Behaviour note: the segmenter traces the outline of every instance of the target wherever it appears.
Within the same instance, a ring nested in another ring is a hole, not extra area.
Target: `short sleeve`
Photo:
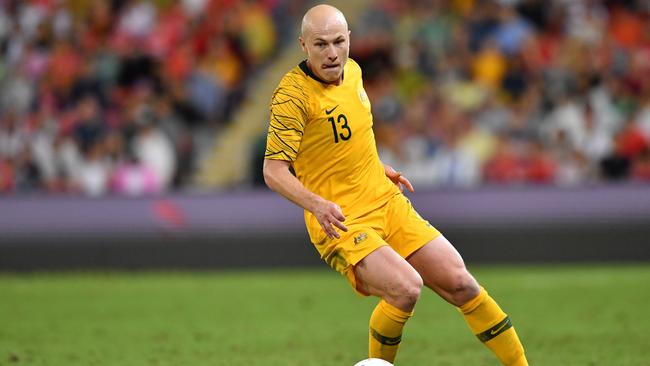
[[[270,119],[265,156],[266,159],[293,161],[295,160],[301,143],[305,126],[309,117],[308,108],[308,96],[298,83],[292,83],[290,78],[289,80],[283,80],[274,93],[270,105]]]

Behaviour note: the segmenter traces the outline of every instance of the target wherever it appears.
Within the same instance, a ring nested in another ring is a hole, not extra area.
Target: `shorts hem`
[[[433,240],[437,239],[438,237],[442,236],[442,233],[436,230],[437,232],[430,238],[425,241],[419,245],[414,246],[412,247],[407,251],[403,254],[401,253],[397,253],[401,256],[406,260],[413,254],[420,249]]]
[[[352,287],[357,294],[363,297],[367,297],[372,295],[362,290],[360,283],[356,277],[354,269],[357,264],[366,257],[378,249],[385,246],[391,247],[387,244],[383,244],[385,245],[380,245],[368,252],[358,258],[355,258],[351,263],[350,261],[348,265],[343,271],[349,282]]]

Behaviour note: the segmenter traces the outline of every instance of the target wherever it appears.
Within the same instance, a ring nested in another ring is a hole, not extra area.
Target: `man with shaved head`
[[[413,187],[405,177],[380,161],[373,135],[371,106],[364,89],[359,65],[349,58],[350,34],[344,14],[330,5],[318,5],[308,10],[303,19],[299,43],[307,58],[284,76],[273,95],[270,107],[271,114],[263,172],[266,183],[272,189],[304,209],[306,226],[312,242],[325,262],[345,276],[358,294],[378,296],[380,300],[370,317],[369,342],[369,356],[393,362],[400,344],[403,326],[411,316],[423,285],[434,291],[444,299],[457,307],[478,339],[493,351],[504,365],[520,366],[528,365],[523,348],[509,318],[467,270],[461,257],[449,241],[417,213],[402,191],[404,187],[413,192]]]

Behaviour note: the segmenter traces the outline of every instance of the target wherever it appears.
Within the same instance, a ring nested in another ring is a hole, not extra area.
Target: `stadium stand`
[[[230,1],[194,0],[172,1],[35,1],[2,1],[0,8],[0,191],[7,194],[36,192],[75,193],[96,196],[112,193],[129,195],[152,194],[191,187],[196,168],[203,152],[210,148],[216,135],[226,127],[245,96],[250,82],[285,45],[278,35],[294,24],[294,11],[302,11],[301,1]]]
[[[420,185],[471,187],[482,184],[554,184],[562,186],[575,186],[614,180],[647,181],[648,148],[650,119],[650,26],[647,1],[483,1],[459,0],[455,1],[377,2],[361,17],[356,30],[357,47],[354,55],[364,68],[367,92],[374,103],[377,138],[383,160],[398,167]]]
[[[82,1],[33,0],[0,2],[0,195],[39,193],[101,195],[139,195],[175,191],[229,189],[260,184],[259,169],[270,91],[282,74],[301,58],[295,42],[297,24],[307,2],[282,0]],[[553,185],[574,187],[606,182],[650,182],[650,9],[645,1],[599,0],[413,0],[333,1],[348,14],[352,32],[352,55],[363,67],[367,91],[373,104],[376,136],[382,159],[407,174],[418,187],[474,187],[488,185]]]

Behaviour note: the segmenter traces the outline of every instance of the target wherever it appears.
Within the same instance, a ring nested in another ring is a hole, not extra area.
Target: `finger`
[[[326,225],[322,225],[322,228],[328,238],[332,239],[336,238],[339,238],[339,234],[331,227],[332,226],[328,224]]]
[[[386,167],[385,171],[387,176],[393,176],[397,173],[394,168],[390,166],[386,166]]]
[[[336,220],[332,222],[334,223],[333,224],[340,229],[345,232],[349,231],[348,230],[348,228],[341,222]],[[338,236],[338,233],[337,234]]]
[[[408,179],[406,177],[400,176],[400,183],[402,183],[410,192],[414,192],[414,189],[412,185]]]
[[[330,225],[329,228],[330,233],[332,238],[336,238],[336,239],[340,238],[340,236],[338,232]],[[337,222],[335,220],[334,224],[335,226]]]
[[[403,193],[403,186],[398,182],[400,181],[396,181],[392,183],[396,184],[394,185],[397,186],[401,193],[402,191]]]
[[[340,210],[337,210],[332,213],[332,216],[339,221],[345,221],[346,218]]]

